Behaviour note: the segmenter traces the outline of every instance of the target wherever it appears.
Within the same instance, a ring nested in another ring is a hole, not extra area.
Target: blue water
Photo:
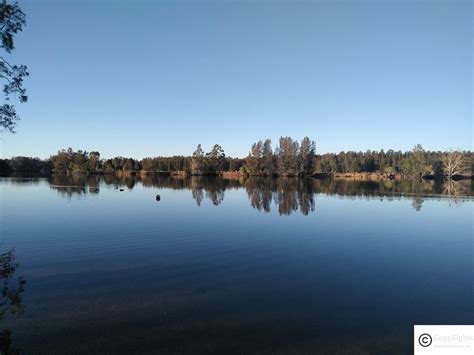
[[[447,187],[430,182],[399,182],[369,183],[287,179],[272,179],[240,181],[198,178],[73,178],[0,178],[1,216],[0,252],[13,255],[18,266],[5,280],[13,291],[19,278],[26,281],[18,303],[4,302],[0,330],[9,329],[11,345],[0,344],[0,350],[9,347],[27,354],[128,354],[132,353],[189,354],[230,353],[301,354],[411,354],[413,347],[413,324],[472,324],[474,320],[473,194],[471,182],[456,182]]]

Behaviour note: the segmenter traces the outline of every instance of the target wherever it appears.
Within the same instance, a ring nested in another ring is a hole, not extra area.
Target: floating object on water
[[[120,189],[120,191],[124,191],[124,189]]]
[[[160,201],[161,198],[159,194],[157,195],[156,196],[156,201]]]

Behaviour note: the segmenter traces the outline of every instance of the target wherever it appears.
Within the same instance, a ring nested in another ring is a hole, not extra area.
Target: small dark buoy
[[[160,201],[161,198],[160,195],[156,195],[156,201]]]
[[[120,189],[120,191],[124,191],[124,189]]]

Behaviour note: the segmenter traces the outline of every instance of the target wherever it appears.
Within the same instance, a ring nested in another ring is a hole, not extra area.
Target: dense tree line
[[[457,152],[425,151],[422,146],[418,144],[410,152],[405,152],[390,150],[386,151],[348,152],[332,153],[317,155],[315,149],[315,142],[306,137],[299,143],[290,137],[281,137],[275,151],[271,146],[271,140],[267,139],[253,144],[244,166],[241,171],[252,176],[296,176],[313,175],[317,173],[379,173],[389,176],[397,174],[402,176],[419,178],[428,177],[451,177],[459,175],[472,175],[474,155],[471,151]]]
[[[315,172],[326,173],[357,173],[361,172],[391,174],[398,174],[413,177],[441,177],[445,176],[450,177],[457,175],[471,175],[473,170],[473,163],[474,157],[473,153],[468,151],[458,152],[425,151],[421,145],[416,145],[411,151],[405,152],[390,150],[386,151],[348,152],[341,152],[337,154],[324,154],[316,156]]]
[[[215,175],[227,171],[238,171],[245,163],[245,159],[227,157],[224,152],[223,148],[216,143],[208,153],[205,153],[199,143],[191,158],[191,167],[190,172],[194,175]]]
[[[314,142],[307,137],[303,138],[301,144],[290,137],[280,137],[279,144],[274,151],[271,145],[271,140],[259,141],[253,144],[246,160],[246,165],[242,168],[242,172],[254,176],[295,176],[312,175],[315,171],[316,146]]]
[[[101,159],[99,152],[75,151],[70,148],[66,150],[61,150],[57,154],[50,157],[53,172],[61,174],[92,174],[103,173],[107,174],[120,172],[123,173],[135,173],[139,171],[157,173],[169,173],[180,172],[198,175],[214,175],[224,171],[237,171],[244,163],[243,159],[227,157],[221,147],[216,144],[209,153],[204,153],[200,145],[195,153],[191,156],[149,157],[139,160],[131,158],[119,157],[108,159]]]
[[[146,158],[140,161],[141,166],[144,171],[151,172],[181,172],[192,173],[196,175],[216,174],[221,171],[238,171],[245,162],[244,159],[228,157],[224,155],[220,157],[216,154],[209,155],[202,152],[203,153],[196,156],[182,156],[160,157]]]
[[[48,159],[44,160],[37,158],[20,156],[16,157],[12,157],[11,159],[0,159],[0,174],[6,174],[18,172],[28,172],[41,173],[46,174],[51,172],[52,168],[52,162]]]
[[[131,174],[142,172],[174,174],[175,172],[194,175],[218,175],[222,173],[240,171],[241,175],[256,176],[312,176],[319,173],[326,174],[343,173],[377,173],[385,176],[396,175],[419,178],[426,177],[450,177],[462,175],[472,175],[474,154],[468,151],[458,152],[425,151],[419,144],[413,150],[406,152],[390,150],[386,151],[348,152],[316,154],[314,141],[306,137],[299,142],[289,137],[281,137],[277,147],[273,150],[271,140],[258,141],[251,146],[248,156],[244,159],[228,157],[221,146],[217,144],[206,154],[200,144],[191,156],[151,157],[140,160],[123,157],[103,159],[98,151],[89,152],[81,150],[75,151],[71,149],[61,150],[46,160],[27,157],[16,157],[0,160],[0,173],[5,174],[19,172],[32,172],[64,174],[114,174],[118,173]]]

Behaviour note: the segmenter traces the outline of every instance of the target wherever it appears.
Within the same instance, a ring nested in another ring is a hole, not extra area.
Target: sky
[[[217,142],[229,156],[245,157],[254,141],[269,138],[276,144],[280,136],[290,136],[299,140],[306,135],[315,140],[318,153],[384,149],[409,150],[419,142],[427,150],[472,149],[473,6],[471,1],[257,1],[51,0],[18,0],[27,17],[27,27],[15,37],[15,52],[3,55],[10,61],[28,65],[30,75],[25,82],[29,103],[16,105],[21,117],[14,134],[0,133],[1,154],[4,158],[23,155],[46,158],[64,148],[100,151],[102,157],[123,156],[141,158],[149,156],[191,155],[199,142],[207,152]]]

